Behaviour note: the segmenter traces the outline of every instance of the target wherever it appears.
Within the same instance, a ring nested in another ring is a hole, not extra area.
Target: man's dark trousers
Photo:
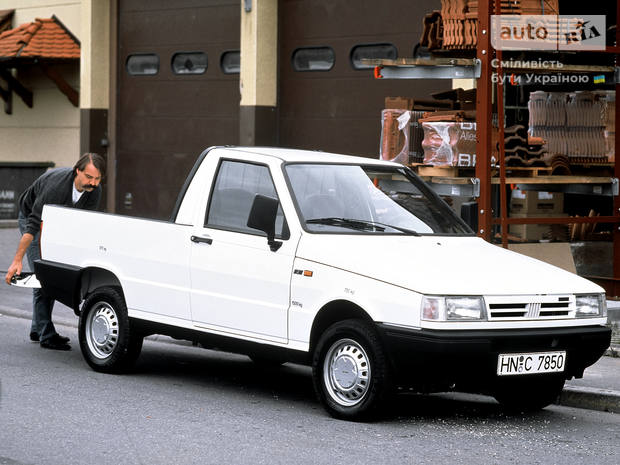
[[[52,313],[54,302],[42,289],[33,289],[33,315],[31,327],[31,332],[35,332],[39,335],[40,341],[46,341],[56,334],[55,328],[52,322]],[[40,259],[40,232],[38,232],[27,250],[27,258],[31,271],[34,271],[34,261]],[[18,218],[18,224],[20,232],[23,235],[26,230],[27,218],[20,212]]]

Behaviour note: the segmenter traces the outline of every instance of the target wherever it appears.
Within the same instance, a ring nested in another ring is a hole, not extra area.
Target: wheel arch
[[[91,267],[87,267],[82,270],[81,275],[80,294],[82,299],[85,299],[86,297],[97,289],[104,287],[112,287],[117,289],[124,299],[121,282],[115,274],[109,270],[102,268],[93,266]]]
[[[313,321],[310,336],[310,353],[313,352],[320,337],[328,327],[337,322],[348,319],[360,319],[365,321],[374,325],[374,321],[366,311],[358,305],[348,300],[335,300],[324,305],[318,312]]]
[[[45,260],[35,260],[34,267],[36,276],[47,295],[73,309],[75,314],[79,315],[81,302],[96,289],[102,287],[113,287],[119,290],[120,294],[124,298],[121,283],[115,273],[106,269],[95,266],[80,267],[75,265]]]

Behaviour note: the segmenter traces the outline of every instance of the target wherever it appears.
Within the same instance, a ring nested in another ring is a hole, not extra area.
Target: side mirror
[[[257,194],[254,199],[249,215],[247,223],[248,227],[262,231],[266,233],[270,249],[275,252],[279,249],[282,243],[275,240],[275,225],[279,203],[279,199]]]

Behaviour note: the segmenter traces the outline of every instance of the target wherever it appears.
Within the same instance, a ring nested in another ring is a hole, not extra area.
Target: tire
[[[336,418],[355,421],[364,421],[371,420],[379,416],[380,410],[391,393],[390,373],[384,350],[376,330],[369,324],[362,320],[344,320],[329,327],[321,336],[314,352],[312,367],[314,388],[320,401],[329,414]]]
[[[107,287],[98,289],[88,296],[83,305],[79,321],[79,340],[81,352],[89,366],[96,371],[108,373],[122,373],[132,367],[139,355],[142,347],[143,337],[132,330],[124,299],[116,288]]]
[[[555,376],[553,377],[543,377],[512,379],[500,380],[496,386],[494,394],[495,399],[503,406],[506,411],[513,413],[522,413],[538,411],[555,402],[561,393],[564,386],[565,380],[560,377]]]

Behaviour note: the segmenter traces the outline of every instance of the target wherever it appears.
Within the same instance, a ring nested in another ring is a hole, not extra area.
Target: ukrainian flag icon
[[[593,81],[596,85],[597,84],[605,83],[605,76],[603,75],[593,76]]]

